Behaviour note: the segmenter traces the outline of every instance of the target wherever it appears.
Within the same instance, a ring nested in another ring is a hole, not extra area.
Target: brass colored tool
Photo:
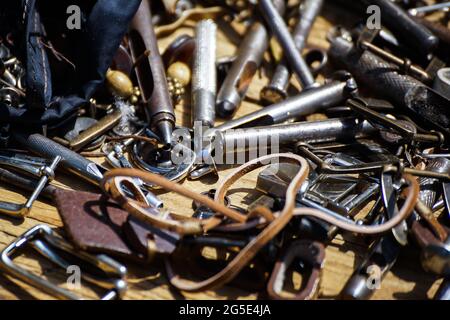
[[[91,142],[91,141],[105,133],[111,129],[118,124],[122,116],[121,110],[117,110],[112,113],[107,115],[101,119],[95,124],[86,130],[82,132],[75,138],[69,142],[69,147],[73,150],[77,151]]]

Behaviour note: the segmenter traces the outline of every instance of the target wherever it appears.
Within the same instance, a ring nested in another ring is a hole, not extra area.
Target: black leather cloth
[[[75,114],[78,108],[91,98],[98,87],[103,83],[105,74],[119,46],[131,20],[138,8],[141,0],[9,0],[0,2],[0,34],[4,40],[8,33],[14,42],[14,53],[22,62],[27,71],[26,78],[27,96],[25,105],[20,109],[0,104],[0,123],[9,123],[17,127],[26,125],[28,129],[34,128],[39,129],[44,125],[57,126]],[[81,10],[81,28],[73,30],[67,29],[67,19],[72,15],[66,11],[70,5],[77,5]]]

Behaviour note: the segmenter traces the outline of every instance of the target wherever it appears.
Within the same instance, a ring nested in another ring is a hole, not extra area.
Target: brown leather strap
[[[247,217],[239,212],[216,202],[208,197],[189,190],[174,182],[168,180],[158,175],[134,169],[114,169],[105,174],[104,178],[100,184],[103,190],[122,206],[126,210],[138,219],[156,227],[161,228],[184,235],[188,235],[201,234],[217,226],[222,222],[222,218],[218,217],[214,217],[205,220],[191,219],[182,220],[168,219],[160,215],[157,211],[150,208],[146,202],[145,197],[138,188],[133,188],[133,183],[131,178],[139,178],[149,183],[158,185],[163,188],[169,191],[173,191],[192,199],[233,220],[239,222],[245,222]],[[126,184],[127,189],[133,191],[135,199],[132,199],[127,196],[123,188],[123,184]]]
[[[217,190],[214,201],[205,196],[193,192],[183,187],[160,176],[154,174],[133,169],[118,169],[112,170],[106,174],[101,184],[105,191],[109,190],[108,181],[115,177],[123,176],[139,178],[151,184],[156,184],[167,190],[173,191],[191,198],[219,213],[240,222],[245,222],[248,217],[224,205],[225,197],[226,193],[232,184],[248,173],[274,160],[292,162],[299,164],[300,168],[298,173],[293,179],[288,189],[288,194],[284,209],[270,218],[271,222],[244,248],[238,254],[223,270],[208,279],[197,283],[183,279],[177,276],[172,268],[170,261],[166,259],[166,268],[170,281],[173,285],[181,290],[190,291],[200,291],[220,286],[225,284],[235,277],[254,257],[267,243],[281,231],[290,220],[295,206],[295,196],[303,183],[307,177],[309,170],[309,166],[306,160],[299,156],[292,154],[276,154],[259,158],[249,162],[236,169],[222,182]],[[255,212],[249,214],[249,218],[259,214],[256,209]],[[263,215],[267,216],[267,210],[259,210]],[[132,199],[122,199],[119,203],[128,202]]]
[[[295,196],[298,192],[302,184],[307,178],[309,171],[309,165],[305,159],[293,154],[275,154],[256,159],[245,164],[234,170],[220,185],[216,192],[215,200],[223,206],[226,193],[233,183],[240,179],[244,175],[257,169],[276,159],[279,161],[295,162],[300,165],[299,171],[293,179],[288,188],[285,206],[282,211],[274,215],[275,218],[245,247],[238,254],[224,269],[215,275],[205,280],[196,283],[179,277],[172,268],[169,259],[171,258],[166,259],[166,268],[171,284],[181,290],[188,291],[201,291],[217,287],[226,284],[238,274],[255,256],[261,249],[283,229],[290,220],[295,206]]]
[[[405,203],[396,216],[382,225],[372,226],[365,226],[357,225],[350,221],[343,221],[311,208],[295,208],[295,198],[302,184],[308,176],[309,166],[305,159],[294,154],[278,154],[270,155],[253,160],[235,169],[218,187],[214,201],[206,197],[191,191],[158,175],[134,169],[114,169],[106,174],[101,184],[104,190],[108,192],[111,179],[122,176],[138,178],[148,183],[157,185],[169,191],[173,191],[197,201],[202,204],[209,207],[220,215],[226,216],[240,223],[248,222],[248,217],[263,216],[261,223],[268,224],[247,246],[243,248],[231,262],[221,271],[208,279],[198,282],[183,279],[174,271],[169,258],[165,259],[166,269],[171,284],[181,290],[188,291],[200,291],[218,287],[227,283],[237,275],[255,256],[259,251],[285,227],[294,214],[299,215],[313,216],[336,225],[342,229],[352,232],[371,234],[383,233],[388,231],[393,227],[397,225],[411,213],[415,205],[419,190],[419,186],[416,180],[408,175],[404,175],[404,179],[409,183]],[[226,193],[230,187],[244,175],[275,160],[287,162],[293,162],[300,165],[298,173],[293,179],[287,189],[285,206],[281,212],[270,214],[266,208],[257,208],[247,216],[225,206],[224,201]],[[215,217],[202,226],[204,231],[216,227],[222,221]],[[120,194],[114,196],[124,205],[133,201]],[[139,208],[133,205],[133,210]]]

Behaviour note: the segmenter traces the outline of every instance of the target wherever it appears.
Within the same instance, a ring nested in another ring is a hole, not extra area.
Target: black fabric
[[[140,0],[16,0],[12,1],[0,1],[0,35],[4,38],[8,33],[12,34],[15,44],[13,53],[22,61],[27,73],[26,78],[27,96],[25,105],[21,108],[15,108],[0,104],[0,122],[18,126],[27,125],[28,129],[35,128],[40,129],[42,125],[56,126],[75,114],[78,108],[91,98],[98,87],[103,83],[105,74],[126,32],[130,21],[140,5]],[[78,5],[81,9],[82,24],[80,30],[69,30],[66,25],[69,15],[66,8],[71,5]]]

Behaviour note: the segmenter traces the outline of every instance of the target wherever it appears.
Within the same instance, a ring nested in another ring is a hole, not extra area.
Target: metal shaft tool
[[[306,45],[307,38],[316,19],[322,8],[323,0],[305,0],[300,5],[299,21],[292,34],[293,39],[298,52],[302,52]],[[285,58],[277,66],[273,75],[270,83],[261,90],[261,98],[269,102],[274,103],[281,101],[287,97],[287,89],[291,75],[289,65]]]
[[[29,150],[46,158],[53,158],[59,156],[61,157],[61,165],[68,171],[97,186],[103,178],[103,174],[108,170],[106,168],[96,163],[89,160],[75,152],[39,134],[24,135],[22,134],[14,134],[14,138],[21,144]],[[147,190],[143,190],[149,203],[155,207],[161,207],[162,203],[153,193]]]
[[[59,156],[61,157],[61,165],[67,170],[95,185],[98,185],[100,181],[103,177],[103,173],[107,171],[105,168],[89,160],[75,152],[39,134],[24,135],[24,134],[15,133],[14,138],[22,145],[32,152],[49,159]]]
[[[346,74],[346,79],[342,81],[332,81],[322,86],[303,92],[298,95],[259,110],[237,119],[229,121],[213,129],[223,131],[230,129],[236,128],[260,126],[281,123],[285,121],[294,119],[301,116],[312,114],[327,107],[335,106],[351,96],[357,89],[355,81]]]
[[[268,33],[264,25],[259,21],[255,21],[250,27],[240,45],[238,49],[237,55],[218,93],[216,102],[217,114],[223,118],[229,118],[235,113],[245,96],[252,80],[263,60],[263,56],[269,45],[269,38]],[[283,13],[285,8],[284,0],[276,0],[274,3],[274,10]]]
[[[439,45],[439,39],[435,36],[426,28],[422,25],[414,20],[406,11],[390,0],[364,0],[363,3],[367,5],[376,5],[380,8],[381,14],[381,22],[395,34],[399,39],[412,48],[413,48],[426,55],[432,52]]]
[[[304,89],[308,89],[317,85],[313,76],[307,64],[299,51],[297,46],[291,35],[287,26],[282,17],[276,9],[272,1],[273,0],[259,0],[259,7],[266,22],[276,37],[283,49],[283,53],[294,73],[295,73]]]
[[[217,25],[211,20],[202,20],[197,24],[196,31],[196,42],[193,63],[192,90],[192,111],[193,123],[200,122],[203,126],[210,127],[214,126],[215,118],[215,102],[217,82],[216,67],[216,35]]]
[[[171,98],[168,89],[164,65],[158,49],[157,40],[153,26],[149,0],[143,0],[136,14],[131,23],[129,38],[130,48],[134,61],[136,61],[147,54],[149,59],[142,59],[137,64],[136,69],[136,73],[143,99],[149,105],[146,109],[147,117],[149,121],[151,130],[157,134],[163,144],[170,145],[172,138],[172,132],[175,125],[175,116]],[[145,64],[142,60],[149,62]]]
[[[368,121],[361,121],[355,118],[344,118],[342,119],[331,119],[320,121],[309,121],[296,123],[250,128],[246,128],[223,131],[217,131],[214,143],[217,151],[218,145],[223,150],[235,152],[245,151],[249,148],[276,147],[297,142],[314,143],[332,142],[337,140],[361,138],[379,132]],[[271,144],[278,144],[273,146]]]
[[[442,133],[449,139],[450,133],[449,127],[450,121],[450,114],[448,111],[449,100],[437,92],[426,86],[421,82],[410,76],[402,74],[398,68],[379,57],[368,51],[361,52],[348,38],[345,31],[341,30],[337,35],[330,37],[331,45],[329,53],[334,62],[343,67],[353,75],[359,84],[371,88],[372,92],[385,97],[392,102],[410,112],[412,118],[420,124],[425,124],[430,128]]]

